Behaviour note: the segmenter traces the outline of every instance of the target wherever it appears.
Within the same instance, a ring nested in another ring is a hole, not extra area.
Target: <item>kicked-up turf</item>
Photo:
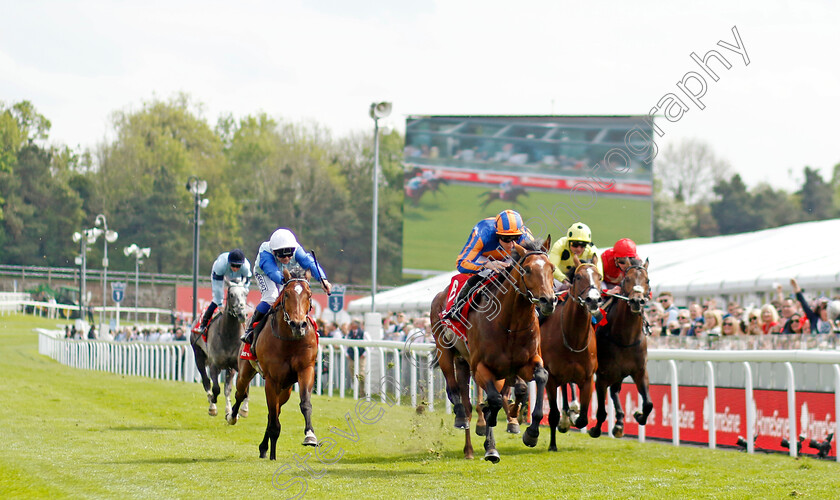
[[[336,499],[455,498],[575,498],[598,499],[633,498],[836,498],[840,489],[840,466],[836,462],[763,453],[751,455],[731,450],[718,450],[605,437],[593,439],[576,431],[558,436],[559,452],[547,452],[548,430],[543,428],[536,449],[523,446],[520,436],[497,432],[501,462],[495,465],[480,459],[462,460],[463,432],[452,428],[453,417],[442,412],[418,412],[409,407],[314,396],[313,422],[322,446],[316,449],[302,447],[303,423],[295,393],[283,409],[277,461],[259,459],[257,447],[265,429],[266,413],[262,388],[252,387],[251,415],[230,427],[221,417],[208,417],[205,394],[198,384],[162,381],[71,369],[37,353],[36,327],[55,327],[56,321],[20,315],[0,316],[0,397],[4,403],[0,415],[0,498],[323,498]],[[483,438],[473,437],[477,457],[483,456]]]

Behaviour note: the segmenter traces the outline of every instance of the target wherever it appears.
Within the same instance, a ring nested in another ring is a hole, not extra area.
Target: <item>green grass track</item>
[[[366,425],[356,416],[352,399],[314,397],[314,423],[319,439],[332,438],[336,446],[325,456],[335,462],[324,466],[314,458],[314,449],[301,447],[303,422],[295,394],[282,413],[277,462],[259,459],[257,447],[264,431],[266,412],[262,388],[253,389],[250,417],[233,426],[206,414],[206,399],[198,384],[161,381],[70,369],[38,354],[36,327],[54,327],[55,321],[14,314],[0,317],[0,395],[3,405],[0,415],[0,498],[284,498],[296,493],[304,478],[282,493],[271,485],[294,481],[293,476],[305,478],[306,498],[353,499],[466,498],[575,498],[598,499],[633,498],[836,498],[840,489],[840,466],[835,462],[773,454],[748,455],[730,450],[715,450],[604,437],[595,440],[577,432],[559,436],[559,453],[546,452],[548,432],[543,429],[537,449],[526,448],[518,435],[497,434],[502,461],[496,466],[482,460],[462,460],[463,432],[452,429],[452,417],[441,412],[418,415],[411,408],[380,406],[381,420]],[[294,459],[311,452],[308,462],[317,478],[291,465]],[[357,435],[351,441],[345,414],[351,415]],[[328,431],[334,426],[345,431],[343,436]],[[483,440],[475,439],[477,456]]]

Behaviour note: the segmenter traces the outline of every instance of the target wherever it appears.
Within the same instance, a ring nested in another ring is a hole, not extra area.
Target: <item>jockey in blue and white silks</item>
[[[261,293],[261,301],[257,306],[252,318],[248,323],[246,332],[242,339],[245,344],[243,351],[243,359],[251,359],[250,346],[256,339],[253,334],[255,326],[263,319],[279,296],[280,289],[284,283],[283,269],[297,265],[310,272],[315,279],[319,280],[325,292],[329,294],[331,286],[324,271],[315,261],[311,254],[305,251],[291,231],[285,228],[280,228],[273,233],[269,241],[264,242],[260,245],[255,262],[255,277]]]
[[[235,249],[229,252],[225,252],[219,255],[213,265],[211,274],[212,300],[205,311],[197,331],[204,335],[210,320],[215,310],[224,301],[224,281],[226,277],[230,281],[239,281],[247,287],[250,281],[252,275],[250,262],[244,257],[244,253],[239,249]]]

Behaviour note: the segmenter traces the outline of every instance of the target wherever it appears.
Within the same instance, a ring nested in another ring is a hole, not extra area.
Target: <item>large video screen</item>
[[[454,270],[456,257],[464,245],[472,227],[482,218],[491,217],[508,208],[519,211],[536,237],[558,239],[573,222],[582,221],[592,228],[594,243],[601,249],[610,247],[620,238],[628,237],[640,244],[650,242],[652,234],[652,162],[656,146],[652,139],[652,122],[648,116],[411,116],[407,119],[404,164],[403,274],[410,278]]]

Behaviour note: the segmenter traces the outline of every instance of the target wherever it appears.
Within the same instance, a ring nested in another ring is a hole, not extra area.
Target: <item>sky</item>
[[[405,116],[444,114],[530,115],[647,114],[670,92],[678,96],[689,108],[677,121],[656,118],[664,136],[655,138],[659,150],[687,138],[705,142],[752,186],[762,181],[792,191],[800,187],[804,165],[819,168],[827,179],[840,159],[837,118],[840,109],[840,1],[734,1],[685,2],[640,0],[634,2],[498,1],[416,0],[411,2],[315,0],[305,1],[37,1],[0,0],[0,100],[8,104],[27,99],[52,122],[51,139],[53,143],[91,149],[113,137],[112,113],[141,109],[143,102],[184,92],[203,105],[203,115],[212,126],[223,112],[238,117],[263,112],[281,120],[319,122],[337,135],[373,129],[368,112],[371,102],[393,101],[393,113],[384,124],[404,131]],[[701,58],[716,49],[732,67],[710,62],[716,82],[691,59],[692,52]],[[676,85],[687,76],[687,91],[699,93],[701,83],[690,71],[702,77],[707,89],[697,105]],[[741,45],[746,57],[718,44]]]

